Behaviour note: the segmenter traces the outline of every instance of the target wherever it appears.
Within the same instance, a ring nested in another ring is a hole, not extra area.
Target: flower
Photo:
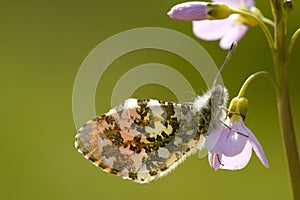
[[[205,2],[185,2],[187,3],[182,3],[172,7],[168,14],[171,18],[182,20],[192,21],[195,20],[216,19],[224,19],[228,17],[231,13],[231,12],[228,6],[224,4],[217,4]]]
[[[252,22],[254,21],[237,14],[231,14],[231,9],[237,9],[245,11],[250,11],[251,8],[254,7],[254,0],[213,0],[213,3],[203,2],[188,2],[176,5],[171,10],[168,14],[171,17],[177,19],[193,21],[193,31],[196,36],[201,39],[209,41],[220,40],[220,47],[224,49],[229,49],[232,43],[240,40],[246,33],[249,25],[254,26],[257,24]],[[217,9],[217,8],[210,10],[209,5],[222,5],[221,9]],[[220,15],[223,17],[218,17]],[[227,6],[227,10],[225,9]]]
[[[263,150],[259,142],[254,135],[250,129],[248,129],[244,123],[245,116],[247,111],[247,107],[248,103],[246,98],[234,98],[231,103],[229,108],[230,112],[227,119],[224,123],[224,125],[221,130],[212,131],[208,136],[206,142],[206,147],[209,152],[209,162],[211,166],[214,170],[221,169],[235,170],[244,168],[248,163],[251,157],[252,153],[252,148],[264,166],[268,168],[269,165]]]

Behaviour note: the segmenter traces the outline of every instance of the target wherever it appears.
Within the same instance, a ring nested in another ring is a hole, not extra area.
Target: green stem
[[[288,48],[288,56],[291,54],[292,50],[293,47],[296,40],[300,34],[300,29],[299,27],[293,35],[292,35]]]
[[[260,71],[258,72],[257,72],[249,76],[243,84],[239,92],[237,97],[239,98],[243,97],[247,89],[247,88],[249,85],[255,78],[262,77],[262,76],[268,78],[272,83],[276,92],[278,92],[278,85],[275,80],[273,76],[269,73],[264,71]]]
[[[275,46],[276,48],[273,52],[273,57],[275,74],[276,80],[279,86],[279,92],[277,95],[277,106],[278,112],[281,131],[283,140],[283,144],[287,162],[291,183],[293,195],[295,200],[300,200],[300,165],[295,132],[292,115],[290,101],[288,83],[288,49],[286,46],[286,30],[287,12],[283,8],[281,0],[271,0],[271,5],[275,23],[275,31],[274,35],[275,39]]]
[[[269,45],[272,50],[276,47],[274,47],[274,42],[271,34],[266,26],[262,20],[260,19],[255,15],[249,12],[244,11],[240,10],[231,9],[232,13],[234,14],[238,14],[245,17],[249,17],[251,19],[255,20],[261,28],[263,31],[267,39]]]
[[[261,17],[261,20],[265,23],[273,27],[275,26],[273,25],[275,25],[273,21],[267,18],[263,17]]]

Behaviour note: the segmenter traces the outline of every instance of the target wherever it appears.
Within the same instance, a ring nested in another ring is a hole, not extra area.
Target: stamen
[[[224,166],[224,164],[222,164],[220,159],[219,154],[216,154],[217,158],[218,161],[221,166]]]

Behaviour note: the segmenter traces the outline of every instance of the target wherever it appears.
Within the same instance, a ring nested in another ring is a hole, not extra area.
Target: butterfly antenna
[[[215,78],[213,83],[213,87],[215,86],[218,79],[220,77],[221,73],[229,61],[235,50],[237,46],[237,42],[233,42],[230,48],[224,61],[222,65],[217,73],[217,74]]]

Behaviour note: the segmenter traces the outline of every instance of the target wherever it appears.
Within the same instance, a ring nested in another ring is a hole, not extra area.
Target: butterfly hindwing
[[[198,129],[199,117],[199,109],[191,104],[182,104],[172,103],[149,99],[129,99],[120,105],[112,109],[108,113],[97,117],[87,122],[78,132],[75,145],[82,154],[96,165],[100,167],[105,171],[127,178],[139,183],[145,183],[164,175],[174,168],[189,155],[195,152],[196,148],[201,136]]]

